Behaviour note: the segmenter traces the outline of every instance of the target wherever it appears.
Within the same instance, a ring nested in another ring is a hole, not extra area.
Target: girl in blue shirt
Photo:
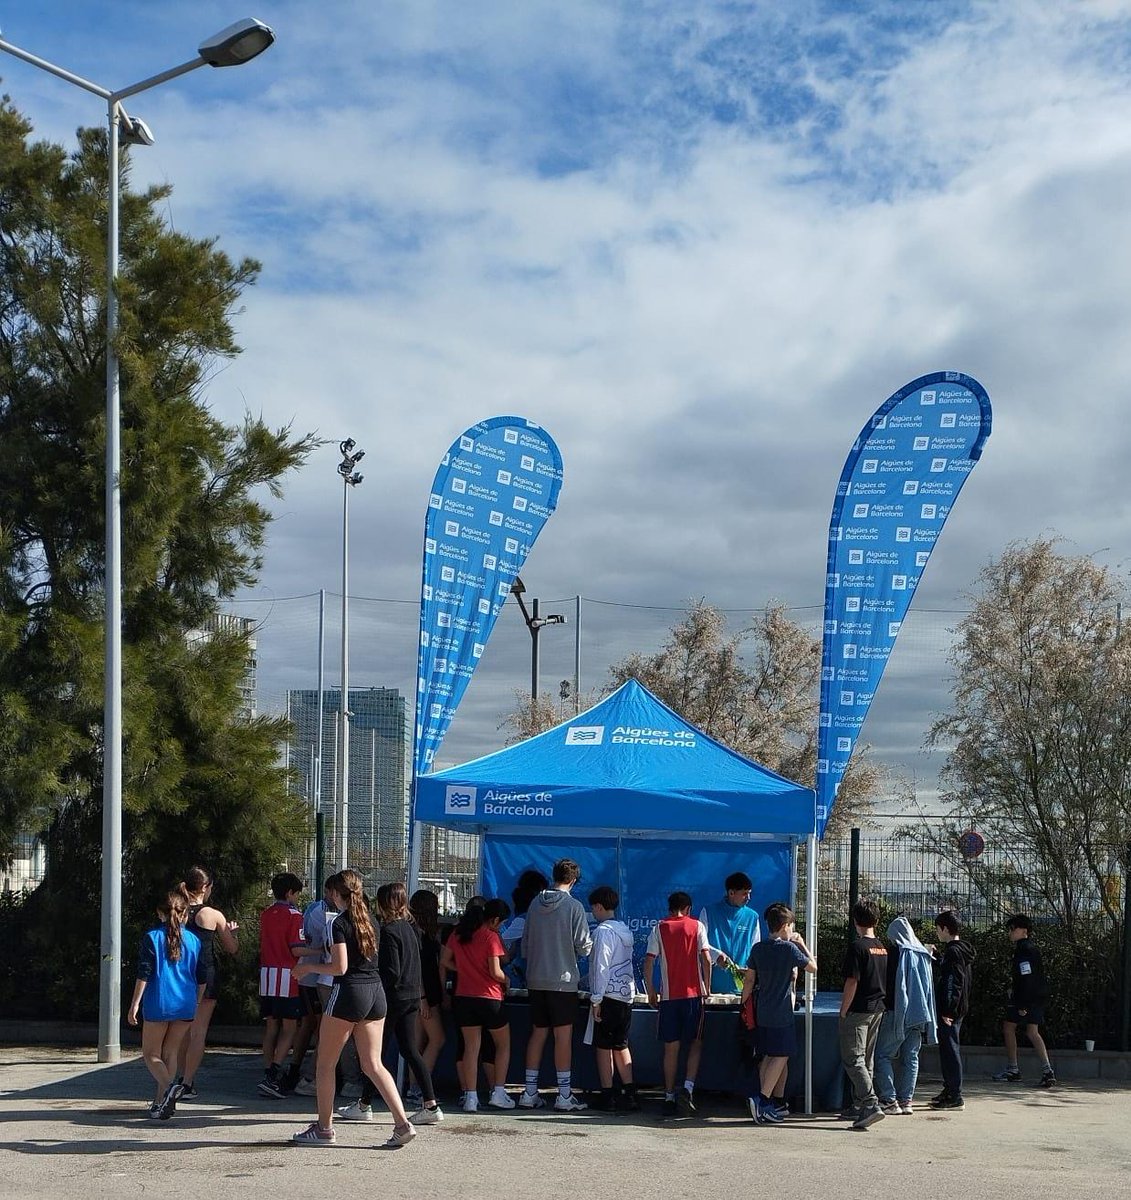
[[[199,987],[206,980],[198,978],[201,950],[201,941],[187,925],[190,905],[181,889],[170,892],[156,911],[161,925],[143,936],[139,951],[136,982],[127,1017],[128,1025],[139,1025],[139,1008],[144,1021],[142,1032],[142,1052],[145,1063],[156,1083],[156,1095],[147,1113],[150,1118],[166,1120],[173,1115],[180,1088],[175,1081],[179,1052],[196,1013]]]

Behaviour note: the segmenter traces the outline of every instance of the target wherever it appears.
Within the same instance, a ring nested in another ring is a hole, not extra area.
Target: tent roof
[[[480,826],[552,829],[556,827],[702,833],[758,833],[779,836],[804,836],[813,831],[815,794],[733,751],[688,723],[632,678],[594,707],[546,732],[476,760],[417,778],[415,819],[453,826]]]

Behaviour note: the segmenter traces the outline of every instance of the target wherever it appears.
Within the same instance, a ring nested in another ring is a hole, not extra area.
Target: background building
[[[404,875],[406,856],[411,737],[406,699],[397,688],[351,688],[349,692],[350,729],[349,746],[348,823],[349,865],[381,882]],[[295,772],[300,792],[313,808],[317,767],[318,718],[318,693],[316,689],[290,689],[286,711],[294,729],[288,748],[288,766]],[[337,845],[335,818],[337,806],[340,688],[323,692],[321,787],[322,810],[326,817],[327,846]],[[336,862],[336,856],[328,849],[327,862]]]

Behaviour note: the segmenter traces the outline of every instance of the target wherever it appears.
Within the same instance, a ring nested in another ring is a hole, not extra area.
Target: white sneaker
[[[414,1127],[410,1124],[406,1124],[403,1128],[398,1130],[395,1126],[391,1136],[384,1144],[384,1149],[396,1149],[408,1145],[417,1135]]]
[[[496,1086],[492,1091],[488,1103],[489,1107],[497,1109],[510,1110],[516,1107],[515,1101],[505,1090],[502,1086]]]
[[[909,1101],[900,1102],[900,1107],[901,1115],[913,1115],[914,1109],[912,1101],[908,1100]]]
[[[444,1114],[438,1105],[432,1108],[423,1107],[409,1118],[411,1124],[418,1126],[433,1125],[441,1122],[444,1118]]]
[[[478,1112],[479,1106],[477,1093],[468,1093],[465,1094],[460,1106],[462,1111],[466,1113],[474,1113]]]
[[[527,1109],[536,1109],[545,1107],[546,1103],[545,1099],[537,1092],[532,1094],[524,1090],[518,1101],[518,1106]]]
[[[370,1122],[374,1120],[373,1112],[371,1107],[363,1107],[359,1101],[355,1101],[351,1105],[337,1109],[337,1117],[341,1120],[355,1122]]]
[[[306,1097],[314,1097],[317,1093],[316,1084],[314,1080],[304,1078],[300,1078],[294,1089],[294,1094]]]
[[[555,1111],[564,1112],[575,1112],[587,1110],[588,1105],[578,1100],[576,1096],[571,1092],[569,1095],[564,1097],[559,1094],[555,1100],[553,1107]]]

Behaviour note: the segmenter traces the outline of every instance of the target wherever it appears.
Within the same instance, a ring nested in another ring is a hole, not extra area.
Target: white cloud
[[[1115,545],[1126,522],[1123,345],[1131,311],[1124,200],[1131,180],[1131,15],[1126,4],[1059,5],[974,3],[944,21],[932,5],[832,16],[814,0],[786,19],[702,2],[676,20],[667,6],[272,5],[281,40],[268,57],[237,73],[200,73],[135,102],[161,140],[135,159],[139,177],[174,181],[173,220],[265,263],[239,327],[246,354],[214,382],[212,401],[226,415],[247,406],[335,439],[349,432],[370,452],[354,509],[374,545],[353,566],[358,594],[411,596],[417,577],[422,503],[441,451],[466,424],[500,411],[529,415],[554,433],[566,462],[562,503],[527,568],[535,592],[671,605],[701,594],[726,606],[819,603],[831,493],[850,441],[879,401],[912,377],[946,367],[978,376],[995,400],[995,431],[930,566],[918,603],[952,607],[984,559],[1010,540],[1057,528],[1086,548]],[[280,594],[336,583],[338,493],[329,449],[294,483],[281,507],[264,581]],[[447,757],[483,749],[511,681],[522,687],[523,630],[507,619],[444,749]],[[95,112],[55,82],[5,64],[5,87],[58,137]],[[917,740],[880,701],[866,737],[911,762]],[[935,649],[919,661],[924,710],[944,704],[943,667]],[[162,16],[168,42],[220,10]],[[630,639],[610,634],[586,655],[590,669]],[[105,33],[91,33],[76,70],[111,49]],[[412,620],[397,662],[411,671]],[[42,17],[36,49],[53,53]]]

